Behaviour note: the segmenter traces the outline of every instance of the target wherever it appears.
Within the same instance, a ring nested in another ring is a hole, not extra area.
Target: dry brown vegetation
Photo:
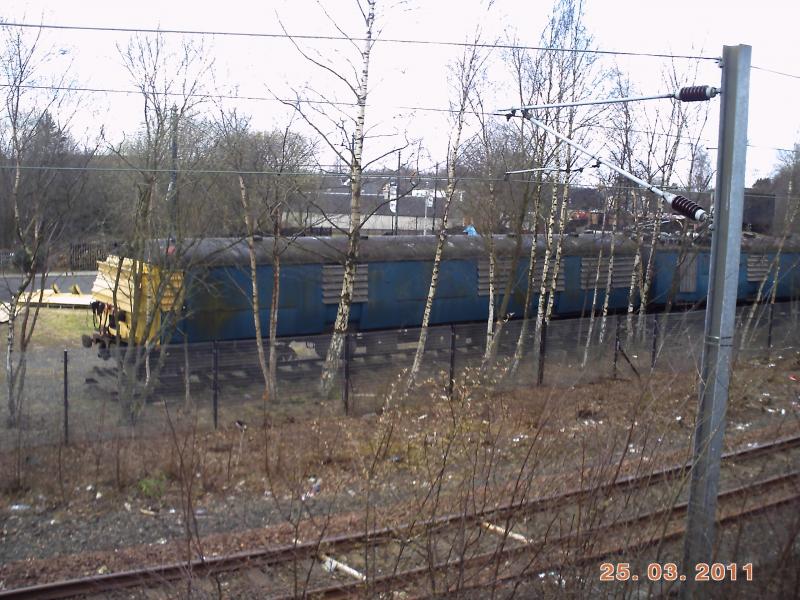
[[[334,417],[301,419],[270,416],[250,421],[244,431],[229,422],[218,432],[202,433],[196,425],[197,415],[162,405],[163,417],[175,426],[171,435],[152,438],[134,435],[66,447],[57,445],[20,449],[1,456],[5,505],[29,505],[27,513],[4,511],[3,542],[18,544],[20,554],[5,553],[0,580],[12,586],[169,560],[184,560],[299,539],[317,539],[333,533],[389,526],[555,493],[580,483],[589,484],[626,474],[641,473],[688,458],[696,398],[694,379],[661,373],[573,386],[496,390],[477,371],[468,373],[451,400],[439,389],[407,399],[403,406],[356,418]],[[771,361],[740,362],[735,372],[726,440],[730,448],[800,430],[800,384],[789,377],[800,373],[798,354]],[[558,527],[569,531],[589,525],[623,502],[632,513],[675,502],[685,490],[685,481],[680,481],[646,499],[609,497],[583,508],[583,526],[561,514]],[[575,596],[591,597],[594,589],[585,578],[597,569],[593,565],[578,573],[565,571],[555,588],[576,586]],[[121,523],[92,547],[90,530],[105,521]],[[9,476],[20,459],[25,471],[21,488],[11,489]],[[46,525],[50,520],[65,524],[59,541]],[[482,545],[453,551],[464,557]],[[519,588],[503,591],[497,593],[527,596]]]

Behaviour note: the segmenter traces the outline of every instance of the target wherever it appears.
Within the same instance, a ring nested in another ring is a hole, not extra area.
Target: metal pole
[[[452,399],[453,395],[455,372],[455,356],[456,346],[455,348],[456,334],[455,325],[450,325],[450,355],[449,368],[448,391],[448,398]]]
[[[546,351],[547,330],[548,324],[546,319],[542,321],[542,327],[539,346],[537,374],[537,385],[541,387],[543,381]]]
[[[219,389],[218,380],[219,367],[218,344],[214,339],[212,347],[212,401],[213,423],[215,431],[218,427],[218,393]]]
[[[69,410],[68,387],[68,350],[65,348],[63,352],[63,397],[64,419],[64,441],[65,445],[69,445]]]
[[[618,358],[620,347],[620,319],[619,315],[615,315],[616,319],[615,332],[614,353],[613,358],[613,379],[617,379],[618,371]]]
[[[651,354],[651,369],[655,369],[658,347],[659,323],[659,319],[658,315],[653,315],[654,322],[653,325],[652,343]]]
[[[774,297],[772,302],[771,302],[769,310],[768,321],[768,331],[767,346],[768,352],[772,353],[771,352],[773,345],[773,330],[774,308]],[[774,285],[778,285],[776,281]]]
[[[345,343],[344,362],[343,395],[343,402],[345,415],[349,415],[350,411],[349,402],[350,376],[351,343],[351,334],[346,334],[344,342]]]
[[[722,64],[722,100],[720,116],[714,226],[712,242],[704,343],[699,386],[699,402],[694,441],[694,456],[690,483],[686,533],[684,541],[683,572],[688,578],[680,591],[683,599],[695,597],[694,567],[700,562],[711,562],[715,535],[715,519],[721,458],[730,374],[740,256],[747,132],[749,83],[751,47],[746,45],[724,46]]]

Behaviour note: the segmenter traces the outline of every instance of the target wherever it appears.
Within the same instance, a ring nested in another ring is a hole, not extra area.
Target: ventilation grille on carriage
[[[323,265],[323,304],[338,304],[340,301],[344,271],[343,265]],[[368,264],[357,264],[353,293],[351,303],[368,302]]]
[[[770,270],[771,265],[771,261],[766,254],[749,254],[747,257],[747,282],[761,282],[766,278]]]
[[[678,267],[680,279],[679,282],[679,292],[693,293],[697,291],[697,253],[687,253],[684,258],[683,263]]]
[[[596,280],[598,289],[605,289],[608,275],[609,265],[609,258],[605,257],[601,261],[599,278],[596,279],[598,263],[598,258],[594,257],[583,257],[581,264],[581,289],[594,289]],[[635,256],[614,256],[611,288],[629,288],[634,266]]]
[[[507,286],[512,261],[509,257],[495,261],[495,292],[498,296],[503,294]],[[489,296],[489,258],[481,258],[478,263],[478,296]],[[514,283],[517,290],[525,290],[527,286],[525,279],[529,262],[526,256],[519,260],[519,265],[524,265],[523,275],[519,276]],[[534,291],[540,290],[543,267],[543,258],[537,261],[534,276]],[[561,292],[565,291],[565,278],[562,264],[557,277],[556,286],[556,291]],[[548,270],[548,281],[550,281],[555,263],[551,260]]]

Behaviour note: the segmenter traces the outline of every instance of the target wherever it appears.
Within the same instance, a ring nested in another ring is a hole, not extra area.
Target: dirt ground
[[[291,540],[297,536],[345,531],[356,524],[391,525],[421,515],[444,514],[467,498],[477,508],[519,497],[554,493],[569,483],[605,472],[632,472],[688,458],[697,397],[695,378],[672,373],[646,374],[571,386],[535,387],[498,391],[476,375],[458,386],[452,401],[435,385],[400,407],[356,417],[297,418],[270,414],[250,415],[244,429],[227,420],[220,431],[208,432],[191,425],[198,415],[173,409],[163,418],[174,425],[175,433],[156,437],[132,437],[129,433],[71,446],[51,445],[1,453],[0,466],[3,486],[0,507],[0,589],[139,566],[204,554],[209,556]],[[727,421],[726,446],[732,448],[800,430],[800,354],[794,353],[767,360],[740,361],[735,368]],[[441,501],[433,507],[428,499],[432,488],[441,492]],[[513,485],[524,480],[524,490]]]

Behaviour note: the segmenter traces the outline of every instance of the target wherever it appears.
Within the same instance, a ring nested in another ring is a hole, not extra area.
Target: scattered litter
[[[86,489],[87,492],[92,492],[94,490],[94,486],[90,484],[90,485],[87,486]]]
[[[166,538],[159,538],[156,543],[160,545],[165,545],[167,542]]]
[[[773,368],[777,365],[774,363],[770,363],[766,366],[769,368]]]
[[[177,511],[173,508],[170,508],[168,511],[169,514],[175,514],[176,512]]]
[[[100,500],[103,496],[102,492],[100,492],[98,491],[95,496],[95,500]]]
[[[103,565],[97,569],[97,573],[101,575],[109,573],[109,568],[105,565]]]
[[[152,510],[144,508],[140,508],[139,511],[142,514],[148,516],[156,516],[157,512],[157,511]]]
[[[762,392],[761,396],[765,398],[769,398],[771,397],[770,393],[766,392]]]
[[[14,512],[23,512],[29,510],[30,510],[30,506],[26,504],[14,504],[10,506],[10,510]]]
[[[125,502],[123,505],[125,510],[128,512],[131,512],[132,507],[130,503],[131,502]]]

